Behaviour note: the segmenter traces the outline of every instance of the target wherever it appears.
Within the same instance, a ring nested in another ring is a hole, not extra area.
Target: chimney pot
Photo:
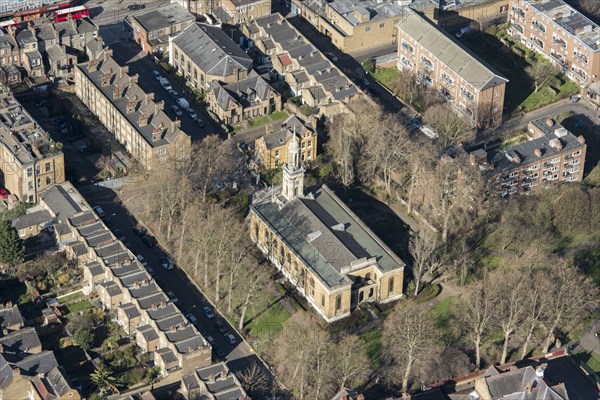
[[[546,123],[546,125],[550,127],[554,126],[555,122],[552,118],[547,118]]]
[[[537,158],[541,157],[542,153],[541,154],[541,149],[537,148],[536,148],[534,152],[536,157],[539,157]]]
[[[581,135],[580,134],[577,138],[577,140],[580,142],[578,143],[585,144],[585,138]]]
[[[513,162],[517,164],[520,164],[521,162],[520,156],[516,155],[513,159]]]

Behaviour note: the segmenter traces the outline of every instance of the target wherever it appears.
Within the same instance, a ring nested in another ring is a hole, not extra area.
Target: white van
[[[176,101],[179,106],[184,110],[189,108],[190,107],[189,103],[186,99],[182,98],[178,98]]]

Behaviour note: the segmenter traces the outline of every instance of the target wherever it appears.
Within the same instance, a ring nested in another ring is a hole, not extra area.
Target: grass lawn
[[[376,367],[379,363],[380,358],[382,350],[381,335],[380,329],[376,329],[364,333],[359,336],[365,342],[366,346],[366,352],[368,356]]]
[[[273,112],[270,116],[272,121],[273,121],[285,118],[288,116],[287,112],[283,111],[276,111],[278,112]]]
[[[246,327],[249,335],[256,338],[265,337],[273,337],[280,332],[284,324],[291,316],[288,310],[279,302],[272,303],[277,300],[273,297],[271,304],[267,309],[262,312],[259,312],[257,316],[248,316],[252,318],[252,320]]]
[[[554,95],[547,86],[541,89],[536,93],[533,93],[522,102],[521,107],[524,112],[528,112],[541,107],[552,103],[560,99],[568,97],[579,92],[579,87],[574,82],[567,80],[558,87],[559,91]]]
[[[257,127],[263,125],[264,125],[270,122],[270,120],[269,116],[261,116],[263,117],[256,118],[251,121],[252,128],[253,127]]]
[[[85,310],[91,308],[92,308],[92,304],[89,301],[85,300],[71,305],[66,306],[67,309],[69,314],[74,313]]]
[[[373,77],[383,85],[387,87],[388,89],[392,89],[394,80],[399,76],[400,72],[397,68],[377,68],[372,74]]]
[[[57,301],[62,304],[78,298],[83,296],[83,292],[79,291],[78,291],[68,295],[60,297],[57,297]]]
[[[600,373],[600,356],[599,356],[592,352],[582,351],[583,352],[576,353],[575,356],[576,357],[580,360],[588,365],[596,374]]]
[[[453,296],[445,299],[435,306],[433,310],[437,318],[437,325],[441,328],[446,328],[450,319],[452,307],[459,298]]]

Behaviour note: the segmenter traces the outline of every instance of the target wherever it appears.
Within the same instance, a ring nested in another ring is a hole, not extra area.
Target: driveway
[[[100,206],[115,226],[124,234],[129,249],[136,255],[141,254],[156,273],[155,280],[164,291],[172,291],[178,299],[177,306],[184,314],[191,313],[198,319],[199,323],[215,341],[213,348],[213,359],[217,358],[215,350],[220,348],[226,355],[225,361],[232,372],[242,371],[254,363],[262,367],[270,379],[274,379],[269,370],[256,355],[254,351],[210,303],[197,288],[177,266],[171,270],[164,270],[160,264],[160,256],[169,255],[158,246],[149,249],[133,231],[132,228],[137,226],[137,222],[118,201],[117,193],[107,188],[89,186],[81,189],[81,193],[92,206]],[[235,336],[237,341],[236,345],[231,345],[219,331],[215,323],[217,319],[222,321],[226,325],[227,331]],[[210,321],[202,311],[203,306],[208,306],[215,311],[216,317]],[[268,397],[269,393],[254,393],[254,397],[259,399]]]

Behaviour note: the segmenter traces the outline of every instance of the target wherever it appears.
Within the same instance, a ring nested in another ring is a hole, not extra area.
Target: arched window
[[[370,272],[367,272],[365,276],[365,281],[369,281],[371,279],[371,275]]]
[[[309,296],[314,297],[315,285],[314,279],[311,277],[309,277],[309,288],[308,292]]]
[[[323,294],[321,297],[321,306],[324,307],[325,307],[325,297]]]
[[[394,277],[390,277],[388,283],[388,293],[392,293],[394,290]]]
[[[341,308],[342,299],[341,294],[338,294],[336,297],[335,304],[335,308],[336,312],[340,310]]]

